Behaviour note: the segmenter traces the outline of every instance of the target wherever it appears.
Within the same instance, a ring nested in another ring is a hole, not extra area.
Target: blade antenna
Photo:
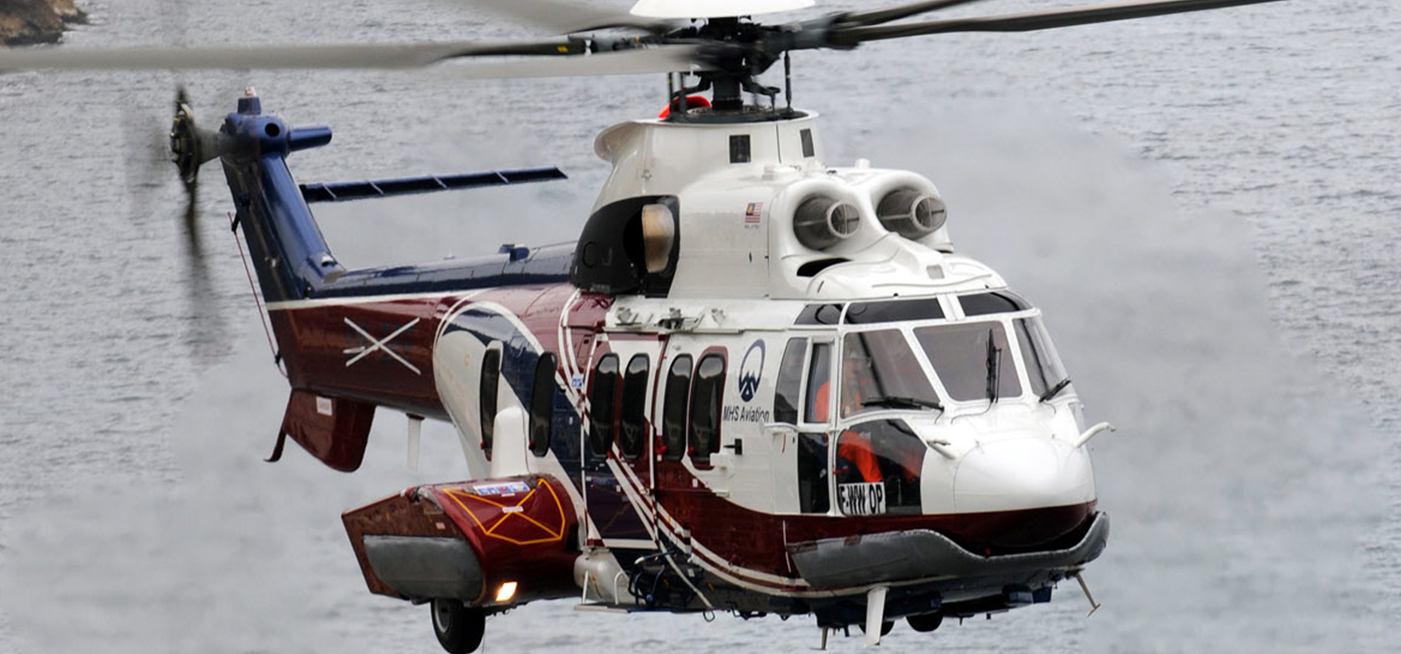
[[[784,62],[785,95],[786,103],[786,108],[790,113],[792,110],[792,92],[791,67],[790,50],[785,50],[783,54]]]

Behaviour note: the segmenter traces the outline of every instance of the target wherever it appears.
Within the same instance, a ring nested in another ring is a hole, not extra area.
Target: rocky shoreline
[[[73,0],[0,0],[0,47],[52,43],[60,40],[66,23],[81,23],[86,21],[87,15],[76,7]]]

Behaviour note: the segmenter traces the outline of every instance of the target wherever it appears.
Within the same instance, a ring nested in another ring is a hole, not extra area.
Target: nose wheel
[[[432,620],[435,634],[444,650],[452,654],[468,654],[477,650],[480,646],[485,630],[485,610],[475,607],[469,607],[455,599],[436,599],[431,602]]]

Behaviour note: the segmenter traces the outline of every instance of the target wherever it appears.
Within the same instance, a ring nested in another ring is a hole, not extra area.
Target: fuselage
[[[865,598],[874,588],[904,588],[892,614],[995,610],[1049,598],[1049,588],[1100,553],[1108,522],[1098,511],[1080,404],[1036,308],[1009,290],[993,269],[953,251],[933,184],[909,172],[823,165],[813,117],[800,114],[756,122],[693,124],[659,121],[627,122],[600,135],[597,149],[615,168],[578,243],[533,250],[517,247],[471,262],[347,271],[332,257],[282,159],[290,149],[268,141],[268,120],[253,110],[230,116],[226,130],[258,133],[260,149],[224,161],[293,393],[282,431],[339,470],[356,468],[376,406],[453,422],[470,478],[504,482],[437,490],[438,513],[467,495],[500,503],[548,480],[561,521],[523,514],[542,530],[540,538],[503,538],[477,516],[459,526],[486,579],[462,599],[489,605],[489,590],[523,569],[486,560],[526,559],[508,543],[557,552],[588,600],[675,610],[714,609],[722,601],[747,612],[814,613],[831,624],[849,624],[841,597]],[[420,551],[396,541],[367,546],[376,522],[346,516],[371,589],[413,599],[432,599],[430,588],[379,583],[376,562]],[[633,587],[644,574],[678,592],[640,594]],[[561,596],[567,584],[554,579],[520,598]],[[903,224],[888,208],[893,197],[913,208]],[[503,504],[501,522],[526,509]]]

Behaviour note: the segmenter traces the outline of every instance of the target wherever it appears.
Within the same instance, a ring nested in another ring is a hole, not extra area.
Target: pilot
[[[868,392],[873,381],[871,359],[858,350],[849,348],[843,356],[843,363],[841,409],[841,417],[849,416],[860,411],[864,406],[863,398],[868,397],[874,397],[874,393]]]
[[[841,435],[838,440],[836,470],[838,483],[879,482],[884,480],[877,457],[872,448],[871,437],[868,433],[846,430]]]
[[[863,398],[871,394],[863,391],[874,381],[871,372],[872,365],[869,358],[849,350],[843,360],[841,416],[845,417],[856,413],[864,406]],[[830,403],[830,379],[824,379],[814,395],[808,413],[811,422],[827,422]]]

